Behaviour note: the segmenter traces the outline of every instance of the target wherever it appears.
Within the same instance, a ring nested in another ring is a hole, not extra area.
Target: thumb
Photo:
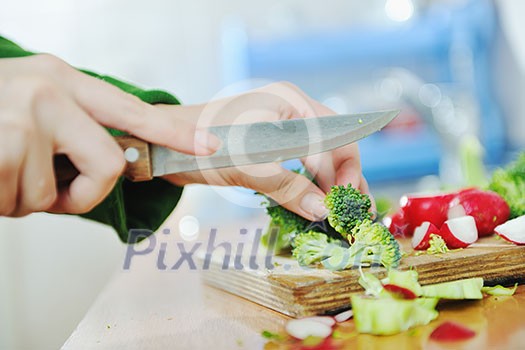
[[[267,164],[263,165],[258,165],[259,176],[245,176],[243,182],[243,186],[251,188],[267,195],[287,209],[311,221],[318,221],[322,220],[328,215],[328,211],[323,203],[325,193],[308,179],[301,175],[287,170],[276,164]],[[267,176],[261,176],[260,174],[267,174]]]

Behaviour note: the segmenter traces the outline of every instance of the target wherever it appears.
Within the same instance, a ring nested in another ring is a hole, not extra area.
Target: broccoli
[[[276,252],[283,251],[291,247],[291,243],[294,237],[299,234],[314,230],[327,234],[329,237],[341,239],[340,234],[333,229],[327,220],[316,222],[312,222],[292,212],[281,206],[271,198],[267,198],[266,207],[267,214],[271,219],[267,229],[261,240],[264,245],[273,247]]]
[[[292,254],[296,259],[300,265],[305,266],[320,262],[333,254],[333,251],[339,249],[346,249],[341,246],[341,242],[337,240],[332,239],[323,233],[312,231],[308,232],[299,234],[293,239],[292,243],[293,249]]]
[[[312,225],[312,223],[306,219],[292,212],[281,206],[271,198],[267,198],[268,200],[266,210],[271,219],[268,229],[262,238],[262,243],[267,246],[272,245],[277,252],[289,248],[291,241],[296,234],[308,231],[308,227]]]
[[[449,249],[446,244],[442,237],[436,234],[431,234],[429,243],[430,245],[428,249],[427,250],[427,254],[440,254],[445,253],[449,251]]]
[[[349,236],[350,246],[346,251],[334,250],[331,256],[322,262],[326,268],[333,270],[339,270],[357,266],[373,264],[380,264],[387,268],[393,268],[398,266],[401,258],[401,251],[398,243],[386,226],[379,223],[374,223],[370,220],[366,219],[353,228],[352,232]]]
[[[523,215],[525,215],[525,152],[522,152],[516,160],[505,168],[495,170],[490,181],[488,188],[497,193],[507,202],[510,208],[510,219]]]
[[[330,224],[335,230],[343,235],[350,233],[353,228],[361,221],[371,218],[372,214],[370,211],[371,205],[371,201],[368,195],[363,194],[349,184],[346,186],[332,186],[331,190],[326,196],[324,202],[329,211],[328,220]]]

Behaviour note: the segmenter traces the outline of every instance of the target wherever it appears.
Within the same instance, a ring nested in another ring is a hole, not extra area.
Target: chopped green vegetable
[[[421,298],[414,299],[414,301],[423,307],[432,310],[434,310],[437,305],[439,301],[439,298],[435,298],[419,297]]]
[[[328,210],[329,210],[328,221],[335,230],[343,235],[350,233],[352,229],[362,221],[371,218],[372,213],[370,211],[371,205],[371,201],[368,195],[362,193],[348,184],[348,186],[332,186],[331,190],[326,196],[324,202]]]
[[[490,182],[488,188],[489,189],[499,194],[506,201],[510,208],[510,219],[512,219],[525,214],[525,152],[522,152],[515,161],[503,169],[501,168],[494,171]]]
[[[481,291],[484,293],[495,296],[510,296],[514,295],[514,294],[517,289],[518,283],[517,283],[511,288],[507,288],[500,285],[498,285],[490,287],[482,287]]]
[[[428,305],[421,305],[418,299],[410,300],[389,299],[385,298],[377,299],[354,295],[351,298],[352,308],[354,312],[354,319],[357,331],[361,333],[366,333],[378,335],[390,335],[405,331],[412,327],[420,325],[426,325],[438,316],[438,312],[432,309],[428,308]]]
[[[267,330],[265,330],[260,334],[265,338],[270,340],[274,340],[279,341],[283,340],[283,336],[279,334],[271,332]]]
[[[381,281],[374,275],[370,273],[361,273],[361,275],[358,281],[358,282],[365,290],[365,294],[377,297],[380,295],[383,290],[383,287]]]
[[[431,234],[429,243],[430,245],[426,252],[429,254],[441,254],[445,253],[449,251],[449,249],[446,244],[442,237],[436,234]]]
[[[390,269],[388,275],[386,279],[382,281],[385,284],[393,284],[410,290],[417,296],[422,296],[422,291],[421,286],[418,282],[418,275],[417,271],[413,270],[399,271],[401,270]]]
[[[447,299],[482,299],[483,297],[481,290],[483,286],[483,278],[470,278],[466,279],[429,285],[427,285],[422,287],[422,297],[431,297]]]

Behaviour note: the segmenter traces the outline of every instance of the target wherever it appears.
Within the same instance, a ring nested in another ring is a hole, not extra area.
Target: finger
[[[79,108],[71,103],[64,106],[61,111],[70,118],[64,120],[55,135],[56,153],[66,154],[78,170],[79,174],[68,187],[59,189],[58,198],[50,211],[57,213],[65,212],[73,214],[78,214],[88,212],[105,198],[113,188],[125,165],[123,152],[103,128],[91,119]]]
[[[323,203],[325,193],[304,176],[303,176],[287,170],[276,164],[257,165],[257,171],[260,176],[249,176],[245,174],[240,175],[238,185],[244,186],[266,194],[272,198],[284,207],[312,221],[318,221],[325,218],[328,212]]]
[[[44,135],[33,135],[23,166],[23,171],[21,176],[17,210],[12,216],[23,216],[34,212],[47,211],[55,201],[57,196],[55,179],[53,169],[53,157],[52,140],[46,141]]]
[[[221,141],[215,136],[202,129],[197,129],[195,125],[185,120],[176,119],[165,109],[157,108],[144,102],[132,95],[124,92],[112,85],[79,72],[75,72],[75,77],[72,81],[74,95],[77,103],[102,125],[127,132],[149,142],[168,147],[181,152],[199,155],[208,155],[213,153],[221,147]]]
[[[358,188],[360,187],[361,175],[362,172],[360,159],[357,144],[352,144],[333,151],[334,166],[336,170],[336,176],[335,183],[338,185],[346,185],[350,183],[353,187]]]
[[[0,129],[2,133],[0,137],[0,216],[11,216],[16,209],[17,203],[17,194],[19,173],[25,152],[24,143],[20,135],[13,132],[7,128],[5,124],[0,122]]]

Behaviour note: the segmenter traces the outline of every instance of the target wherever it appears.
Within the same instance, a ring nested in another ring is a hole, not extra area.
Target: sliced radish
[[[322,323],[331,327],[335,325],[336,321],[334,318],[335,317],[327,316],[313,316],[309,317],[301,318],[301,320],[308,320],[315,321],[321,323]]]
[[[384,290],[385,290],[398,299],[416,299],[417,297],[415,293],[411,290],[394,284],[387,284],[383,285]]]
[[[430,337],[432,340],[441,342],[460,341],[470,339],[476,335],[476,333],[470,329],[458,324],[449,321],[444,323],[439,326],[431,333]]]
[[[438,193],[440,194],[428,195],[409,195],[402,197],[400,202],[405,212],[406,221],[414,228],[420,226],[423,222],[428,221],[435,225],[436,227],[440,227],[447,219],[447,215],[450,203],[454,198],[456,194],[448,193]]]
[[[509,241],[518,245],[525,245],[525,215],[513,219],[506,222],[496,227],[494,231],[505,240]]]
[[[348,310],[343,312],[342,312],[334,316],[334,319],[339,323],[344,322],[348,320],[353,317],[353,310]]]
[[[441,228],[439,234],[443,239],[449,248],[455,249],[458,248],[463,248],[475,242],[478,238],[478,234],[476,226],[476,222],[472,216],[461,216],[463,217],[454,218],[446,221]]]
[[[484,191],[477,189],[468,189],[459,192],[457,196],[451,201],[448,213],[448,219],[468,215],[474,217],[478,231],[480,237],[492,234],[495,227],[507,221],[510,215],[510,208],[504,199],[496,193],[489,191]]]
[[[302,340],[310,336],[315,337],[325,338],[331,335],[332,331],[332,327],[324,323],[318,321],[306,318],[307,319],[299,319],[291,320],[287,323],[285,328],[288,334],[297,339],[301,339]]]
[[[439,234],[439,229],[433,224],[428,221],[424,222],[414,230],[414,234],[412,238],[412,247],[417,250],[427,250],[430,246],[430,234]]]
[[[394,214],[390,217],[385,218],[384,224],[388,227],[390,232],[396,237],[410,237],[413,232],[413,228],[408,221],[406,217],[405,212],[403,208],[401,208]]]

